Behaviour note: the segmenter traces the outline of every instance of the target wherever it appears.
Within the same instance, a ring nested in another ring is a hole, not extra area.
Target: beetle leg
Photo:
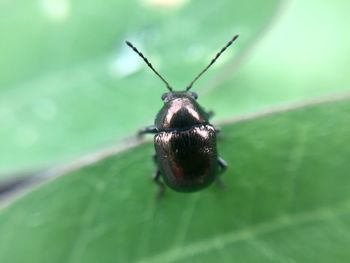
[[[207,114],[208,115],[208,119],[210,119],[215,115],[214,111],[208,111]]]
[[[215,115],[214,111],[207,111],[208,119],[210,119]],[[220,136],[221,128],[217,127],[214,127],[216,133]]]
[[[228,165],[227,164],[225,160],[220,157],[218,157],[218,164],[220,168],[220,173],[222,173],[226,170]],[[216,181],[218,186],[220,187],[220,188],[225,190],[226,186],[224,182],[222,181],[220,177],[218,177]]]
[[[158,130],[156,126],[152,125],[148,126],[147,126],[140,130],[139,129],[138,136],[138,137],[142,137],[145,134],[154,134],[158,132]]]
[[[157,164],[157,155],[155,153],[152,157],[153,161]]]
[[[160,176],[161,174],[159,170],[158,170],[154,173],[153,178],[154,182],[158,185],[159,189],[157,194],[157,198],[161,198],[164,195],[165,187],[164,183],[162,182]]]
[[[221,172],[223,172],[227,169],[227,165],[228,166],[226,161],[220,157],[218,157],[218,164],[221,169]]]

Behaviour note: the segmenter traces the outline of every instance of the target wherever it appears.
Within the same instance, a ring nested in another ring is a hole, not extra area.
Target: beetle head
[[[161,98],[164,102],[165,103],[166,103],[172,100],[179,98],[190,98],[194,100],[196,100],[198,97],[197,93],[189,91],[171,91],[173,92],[168,92],[163,94]]]

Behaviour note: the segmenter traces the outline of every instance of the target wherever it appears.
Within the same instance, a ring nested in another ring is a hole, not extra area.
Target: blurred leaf
[[[301,109],[225,126],[219,150],[230,166],[223,178],[229,189],[222,191],[215,186],[195,194],[180,194],[168,190],[164,199],[155,202],[156,187],[151,183],[149,176],[155,168],[150,158],[153,151],[153,145],[146,144],[71,173],[41,187],[1,212],[0,217],[0,262],[153,262],[346,262],[350,260],[349,244],[350,214],[349,140],[350,128],[349,122],[350,102],[344,101]]]
[[[286,1],[281,16],[269,29],[267,33],[257,47],[248,63],[243,66],[217,89],[207,92],[203,104],[208,105],[214,109],[218,108],[217,117],[221,118],[239,113],[257,111],[272,105],[281,104],[305,100],[316,97],[350,90],[350,60],[348,55],[350,51],[350,34],[344,34],[343,30],[344,26],[350,24],[350,18],[348,10],[350,10],[350,1],[339,0],[331,1],[319,1],[315,0],[307,1],[298,0],[294,1]]]
[[[0,49],[0,146],[0,172],[4,173],[29,167],[35,167],[60,162],[87,151],[118,141],[136,131],[139,127],[150,123],[161,105],[160,95],[165,91],[162,83],[147,69],[142,60],[125,46],[124,42],[127,38],[140,48],[176,89],[181,89],[192,80],[218,50],[236,33],[244,32],[238,44],[227,52],[210,74],[214,74],[234,57],[233,53],[240,52],[247,48],[266,24],[275,10],[278,0],[260,1],[255,0],[245,1],[158,1],[152,0],[130,1],[81,1],[55,0],[23,1],[4,1],[0,3],[0,30],[1,34]]]

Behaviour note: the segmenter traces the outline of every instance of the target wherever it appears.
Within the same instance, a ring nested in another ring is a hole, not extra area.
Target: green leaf
[[[0,6],[0,30],[1,34],[0,49],[0,146],[0,173],[11,172],[27,168],[34,168],[65,161],[80,154],[120,140],[133,133],[143,125],[150,124],[161,104],[160,96],[165,90],[162,83],[149,71],[140,58],[124,45],[124,41],[128,39],[136,44],[176,89],[181,89],[192,80],[222,46],[236,33],[244,31],[238,44],[231,48],[209,74],[213,76],[253,42],[258,34],[270,19],[279,1],[275,0],[264,1],[252,0],[247,2],[226,0],[222,1],[187,1],[183,0],[167,1],[144,0],[136,1],[79,1],[55,0],[23,1],[1,1]]]
[[[194,194],[181,194],[168,190],[163,200],[155,201],[156,188],[149,177],[155,168],[151,160],[153,149],[152,144],[145,144],[65,175],[39,188],[3,210],[0,215],[0,262],[112,262],[311,262],[349,262],[350,258],[350,191],[349,162],[350,148],[348,140],[350,132],[349,118],[350,110],[350,101],[346,100],[289,111],[224,126],[219,146],[220,155],[228,161],[229,168],[222,178],[227,186],[225,191],[215,186]]]

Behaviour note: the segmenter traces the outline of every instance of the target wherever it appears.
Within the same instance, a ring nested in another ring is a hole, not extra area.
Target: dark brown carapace
[[[226,162],[218,156],[216,144],[216,135],[218,130],[208,122],[213,113],[205,111],[197,102],[198,97],[196,93],[189,91],[198,79],[238,37],[236,34],[216,55],[205,69],[200,72],[192,82],[188,85],[184,91],[174,91],[167,81],[158,73],[144,55],[133,46],[129,41],[125,43],[141,56],[146,63],[165,84],[169,91],[162,96],[164,104],[158,113],[155,120],[155,124],[144,128],[138,133],[141,135],[149,133],[154,134],[155,155],[154,159],[158,167],[154,177],[155,182],[160,186],[160,195],[164,190],[164,183],[175,191],[182,192],[194,192],[202,189],[210,185],[218,178],[219,170],[224,170],[227,166]]]

